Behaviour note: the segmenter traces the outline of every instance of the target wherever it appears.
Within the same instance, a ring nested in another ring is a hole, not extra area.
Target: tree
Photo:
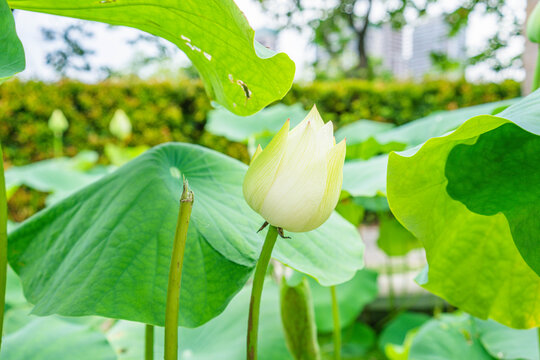
[[[138,53],[130,62],[127,69],[115,70],[105,66],[97,66],[90,61],[89,56],[95,54],[95,50],[89,45],[94,36],[92,23],[85,21],[78,21],[63,28],[49,27],[41,29],[44,40],[55,44],[56,48],[46,54],[46,63],[61,77],[65,77],[74,72],[83,72],[87,73],[92,72],[100,74],[100,78],[107,78],[126,75],[126,70],[133,74],[137,74],[145,67],[154,64],[158,64],[170,58],[177,52],[177,48],[173,45],[156,36],[142,32],[133,38],[126,40],[126,43],[133,46],[141,44],[146,51]],[[113,31],[115,27],[109,25],[109,30]]]
[[[280,2],[269,0],[258,0],[266,11],[272,14],[278,21],[280,29],[290,28],[301,29],[308,27],[312,29],[312,43],[317,47],[317,58],[314,65],[322,67],[327,74],[328,64],[337,63],[343,65],[342,59],[349,49],[355,49],[356,63],[342,72],[344,76],[370,78],[374,76],[374,65],[367,52],[366,42],[369,29],[389,23],[395,29],[399,29],[409,22],[425,16],[432,7],[441,7],[441,2],[434,0],[397,0],[393,1],[383,0],[338,0],[334,2],[315,2],[311,0],[287,0]],[[476,11],[492,15],[511,23],[509,27],[499,27],[483,49],[479,50],[470,60],[469,65],[488,61],[493,69],[497,71],[520,64],[517,56],[503,63],[497,55],[503,52],[511,38],[521,33],[521,24],[523,20],[516,14],[508,10],[504,0],[460,0],[453,9],[443,12],[444,19],[449,26],[449,36],[455,36],[467,25],[472,14]],[[437,54],[432,59],[448,59]],[[379,14],[385,14],[379,17],[373,13],[375,8]]]
[[[54,50],[46,54],[46,63],[52,67],[56,73],[63,77],[67,75],[68,71],[72,70],[89,72],[94,70],[86,56],[96,53],[92,49],[88,48],[83,45],[83,41],[93,37],[93,33],[85,29],[83,21],[78,23],[69,25],[63,29],[45,28],[41,29],[43,37],[45,41],[60,41],[59,46]]]

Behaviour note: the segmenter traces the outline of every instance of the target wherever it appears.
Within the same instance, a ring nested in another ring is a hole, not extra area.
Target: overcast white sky
[[[25,49],[27,65],[25,71],[19,76],[26,79],[35,78],[47,80],[54,80],[55,76],[53,71],[45,62],[46,53],[55,48],[54,42],[45,42],[40,28],[45,27],[60,29],[79,20],[31,12],[16,10],[15,15],[17,30]],[[125,69],[126,65],[140,52],[146,53],[150,51],[143,44],[136,47],[127,44],[125,40],[135,38],[140,32],[135,29],[123,27],[112,28],[107,25],[93,22],[89,29],[94,32],[94,37],[84,44],[96,51],[96,55],[89,55],[93,65],[106,65],[117,70]],[[309,67],[305,66],[313,60],[315,53],[314,49],[309,43],[309,35],[306,31],[303,35],[291,30],[280,33],[276,50],[286,52],[296,64],[297,70],[296,79],[310,79]],[[497,26],[508,26],[496,22],[494,18],[478,15],[474,15],[471,20],[467,33],[467,48],[472,51],[476,48],[481,47]],[[237,4],[245,14],[252,27],[257,30],[264,27],[275,28],[274,20],[262,11],[259,4],[252,0],[236,0]],[[483,65],[468,70],[467,76],[473,80],[481,79],[494,80],[499,80],[501,75],[494,76]],[[510,6],[509,11],[514,11],[524,17],[525,0],[510,0],[506,3]],[[188,58],[179,51],[170,62],[174,65],[184,65],[189,64]],[[518,38],[513,43],[508,51],[509,55],[521,52],[523,48],[523,40]],[[82,73],[69,74],[83,81],[93,82],[97,80],[96,74]],[[447,6],[451,7],[454,1],[450,0],[440,1],[440,8],[435,8],[435,13],[442,11],[443,7]],[[503,74],[502,76],[514,78],[521,80],[524,75],[520,71]],[[374,16],[381,16],[375,11]]]

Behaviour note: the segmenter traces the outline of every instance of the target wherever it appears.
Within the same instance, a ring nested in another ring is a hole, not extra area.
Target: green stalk
[[[395,300],[395,292],[393,279],[394,275],[393,276],[394,272],[393,270],[391,257],[388,257],[388,258],[386,262],[386,267],[387,271],[386,272],[388,279],[388,288],[389,306],[391,311],[393,311],[396,309]]]
[[[5,304],[6,283],[7,265],[7,200],[6,193],[2,150],[0,145],[0,350],[3,331],[3,323]]]
[[[183,192],[180,201],[180,207],[174,241],[170,267],[166,306],[165,325],[165,360],[177,360],[178,356],[178,323],[179,303],[183,260],[186,243],[188,227],[194,199],[193,193],[189,188],[187,180],[184,179],[183,188]]]
[[[540,87],[540,44],[539,47],[538,51],[539,51],[537,58],[535,71],[533,80],[531,92],[534,91]]]
[[[331,285],[330,289],[332,302],[333,326],[333,332],[334,354],[334,360],[341,360],[341,330],[340,321],[339,306],[336,291],[336,287]]]
[[[268,231],[256,268],[252,288],[251,298],[249,310],[247,341],[247,360],[253,360],[257,359],[258,324],[259,320],[260,304],[263,286],[266,273],[273,249],[277,238],[278,232],[276,227],[270,225]]]
[[[154,326],[149,324],[146,324],[145,331],[145,360],[153,360],[154,356],[154,348],[153,350],[154,344]]]
[[[54,157],[62,157],[63,153],[63,140],[62,136],[64,135],[60,132],[59,133],[55,132],[54,134],[53,145],[54,153]]]

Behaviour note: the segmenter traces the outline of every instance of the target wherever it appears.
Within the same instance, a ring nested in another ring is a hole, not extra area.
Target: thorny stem
[[[2,150],[0,145],[0,349],[1,347],[1,337],[3,329],[3,324],[5,304],[6,281],[7,267],[7,200],[6,193]]]
[[[153,347],[154,343],[154,326],[149,324],[146,324],[145,331],[145,360],[153,360],[154,356],[154,351]]]
[[[334,360],[341,360],[341,333],[340,318],[338,301],[336,291],[336,287],[331,285],[330,289],[332,302],[333,326],[333,333],[334,355]]]
[[[188,229],[194,198],[194,194],[189,188],[187,180],[184,179],[183,186],[183,192],[180,201],[180,207],[174,241],[169,274],[169,278],[167,294],[165,322],[165,360],[177,360],[178,356],[178,319],[182,269]]]
[[[264,281],[267,269],[271,256],[272,251],[276,241],[278,233],[278,229],[270,224],[268,231],[256,268],[252,288],[251,298],[249,310],[247,341],[247,360],[257,360],[257,355],[258,327],[261,297]]]

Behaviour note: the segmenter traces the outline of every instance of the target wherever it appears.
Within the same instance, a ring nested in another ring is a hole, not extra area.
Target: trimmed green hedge
[[[245,146],[205,132],[206,115],[211,106],[201,83],[197,82],[166,83],[142,82],[106,82],[90,85],[72,81],[64,81],[52,84],[37,82],[22,82],[14,80],[0,86],[0,137],[4,150],[5,161],[17,165],[52,157],[52,133],[46,123],[56,107],[62,110],[71,124],[64,136],[65,153],[72,155],[83,149],[92,149],[103,153],[104,144],[117,141],[109,132],[108,125],[116,109],[123,108],[133,123],[133,134],[126,144],[131,146],[144,144],[151,146],[168,141],[181,141],[195,143],[210,147],[246,162],[249,158]],[[295,85],[282,102],[289,104],[300,102],[307,108],[316,102],[325,120],[333,120],[337,127],[364,118],[401,124],[426,115],[436,110],[452,109],[520,96],[520,83],[509,81],[498,84],[470,84],[464,81],[453,82],[440,80],[421,83],[387,83],[350,80],[338,82],[318,82],[306,85]]]

